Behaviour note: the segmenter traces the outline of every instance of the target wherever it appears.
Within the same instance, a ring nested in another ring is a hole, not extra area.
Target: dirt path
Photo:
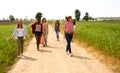
[[[84,48],[80,47],[76,44],[73,41],[72,46],[72,51],[74,56],[72,57],[70,57],[70,56],[66,54],[65,49],[66,45],[66,41],[67,40],[63,39],[63,35],[60,34],[60,41],[57,41],[55,36],[55,32],[52,31],[54,30],[50,27],[49,26],[50,30],[49,28],[50,31],[48,37],[49,37],[48,40],[48,47],[43,47],[41,46],[42,51],[40,52],[37,51],[36,48],[35,38],[34,37],[27,48],[28,49],[24,52],[24,56],[13,66],[12,70],[11,70],[7,73],[113,73],[109,71],[111,70],[106,69],[108,68],[98,60],[93,57],[92,54],[88,53]]]

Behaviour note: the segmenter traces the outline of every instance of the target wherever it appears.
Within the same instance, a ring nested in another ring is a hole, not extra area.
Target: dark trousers
[[[56,31],[56,36],[59,41],[59,31],[58,30],[54,30]]]
[[[72,53],[71,50],[71,43],[73,36],[72,32],[71,34],[66,33],[65,35],[66,37],[67,44],[66,48],[66,52]]]
[[[23,54],[23,46],[24,42],[23,37],[18,37],[17,44],[18,42],[18,55]]]

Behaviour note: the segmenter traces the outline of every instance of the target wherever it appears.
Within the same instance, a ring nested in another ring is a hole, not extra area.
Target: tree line
[[[91,17],[90,17],[88,12],[86,12],[85,15],[81,20],[84,21],[95,20]],[[75,20],[80,21],[80,19],[81,13],[77,8],[75,11]],[[43,14],[40,12],[36,13],[35,19],[36,18],[37,18],[41,20]],[[14,19],[16,18],[12,15],[10,15],[9,18],[10,21],[18,20],[18,18]],[[33,20],[32,18],[31,20]],[[25,19],[24,18],[24,20],[25,20]]]
[[[90,16],[89,15],[88,11],[87,13],[86,11],[84,18],[83,16],[82,21],[86,21],[93,20],[95,19],[93,18]],[[78,21],[80,21],[81,12],[77,9],[75,11],[75,19]]]

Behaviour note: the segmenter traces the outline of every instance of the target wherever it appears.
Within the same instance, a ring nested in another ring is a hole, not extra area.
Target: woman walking
[[[59,41],[59,38],[60,26],[59,20],[56,20],[55,24],[54,29],[56,33],[57,41]]]
[[[76,22],[74,18],[73,20],[74,30],[75,31],[76,26]]]
[[[40,48],[39,50],[40,41],[42,33],[42,24],[41,24],[39,19],[37,17],[35,21],[35,22],[32,23],[31,28],[32,26],[32,31],[35,36],[36,40],[37,49],[39,52]]]
[[[41,43],[43,46],[43,47],[47,46],[47,40],[48,36],[47,38],[48,34],[48,24],[45,17],[44,19],[43,17],[42,21],[43,33],[41,39]]]
[[[23,27],[23,23],[22,20],[19,20],[17,24],[17,27],[16,27],[12,36],[11,38],[12,40],[14,36],[17,40],[18,46],[18,57],[21,57],[23,54],[23,50],[24,40],[25,40],[27,35],[26,30],[24,25]]]
[[[69,22],[65,23],[65,30],[64,30],[66,41],[67,41],[66,52],[70,54],[71,58],[73,55],[72,56],[71,46],[71,42],[73,37],[74,29],[72,18],[71,16],[68,17],[68,21]]]

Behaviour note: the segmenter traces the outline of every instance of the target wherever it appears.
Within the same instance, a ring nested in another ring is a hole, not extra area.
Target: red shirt
[[[71,23],[67,22],[66,24],[65,22],[65,32],[68,33],[73,33],[74,32],[74,28],[73,23]]]

